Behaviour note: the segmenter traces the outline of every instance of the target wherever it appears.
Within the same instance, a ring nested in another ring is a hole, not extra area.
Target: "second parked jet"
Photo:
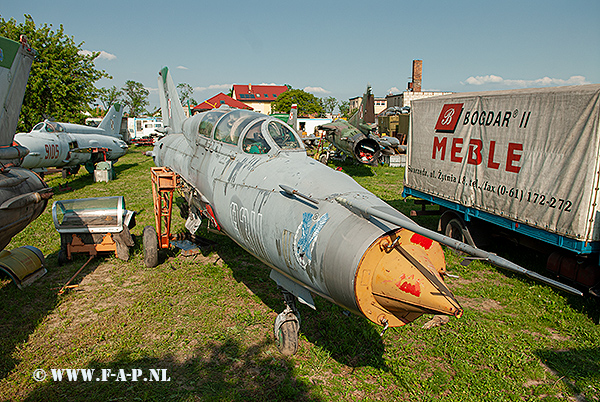
[[[29,153],[23,160],[20,166],[37,171],[43,171],[49,167],[65,168],[72,173],[76,173],[82,164],[91,172],[95,163],[105,160],[115,161],[127,152],[128,146],[121,138],[119,134],[123,110],[122,105],[116,104],[111,107],[98,127],[66,123],[59,123],[48,120],[37,124],[29,133],[20,133],[15,135],[14,140],[20,145],[29,149]]]

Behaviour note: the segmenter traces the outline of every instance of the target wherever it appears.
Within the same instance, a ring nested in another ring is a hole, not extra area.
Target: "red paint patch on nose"
[[[410,241],[415,244],[417,244],[421,246],[427,250],[432,246],[433,242],[433,240],[419,234],[416,233],[411,237]]]
[[[410,284],[409,282],[398,283],[396,286],[402,291],[413,295],[417,297],[419,297],[421,293],[420,284],[418,281],[414,284]]]

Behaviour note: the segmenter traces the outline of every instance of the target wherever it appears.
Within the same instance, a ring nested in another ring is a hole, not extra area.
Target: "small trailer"
[[[91,198],[62,200],[53,202],[52,214],[55,227],[61,236],[61,247],[58,257],[58,261],[61,265],[72,259],[73,253],[88,253],[91,257],[103,252],[114,252],[118,258],[127,261],[129,257],[129,248],[135,246],[129,229],[135,227],[135,211],[126,210],[124,196],[111,196]]]
[[[412,106],[403,196],[413,196],[440,206],[439,230],[446,235],[478,247],[482,245],[490,233],[504,233],[522,245],[549,250],[547,268],[557,275],[586,287],[595,295],[600,294],[600,210],[599,206],[600,152],[600,84],[579,86],[452,94],[413,101]]]

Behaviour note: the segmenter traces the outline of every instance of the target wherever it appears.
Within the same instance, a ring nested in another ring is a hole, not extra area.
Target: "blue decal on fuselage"
[[[297,252],[300,258],[305,257],[310,261],[312,258],[312,246],[326,222],[328,221],[329,217],[327,213],[316,220],[314,213],[303,213],[303,218],[300,227],[300,235],[297,244]]]

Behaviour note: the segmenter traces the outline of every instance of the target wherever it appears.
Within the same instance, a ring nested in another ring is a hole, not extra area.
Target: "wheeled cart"
[[[72,259],[72,254],[84,252],[94,256],[101,252],[115,252],[117,257],[125,261],[129,260],[129,248],[135,246],[129,229],[135,227],[135,211],[126,210],[124,196],[112,196],[81,199],[75,199],[55,201],[52,207],[52,213],[55,226],[61,237],[61,248],[58,256],[59,264],[63,264]]]
[[[146,266],[151,267],[158,265],[158,250],[168,248],[173,237],[171,233],[171,221],[173,201],[173,194],[177,186],[177,175],[166,167],[151,167],[151,173],[152,189],[154,206],[155,222],[156,228],[152,226],[145,226],[143,232],[144,260]]]

